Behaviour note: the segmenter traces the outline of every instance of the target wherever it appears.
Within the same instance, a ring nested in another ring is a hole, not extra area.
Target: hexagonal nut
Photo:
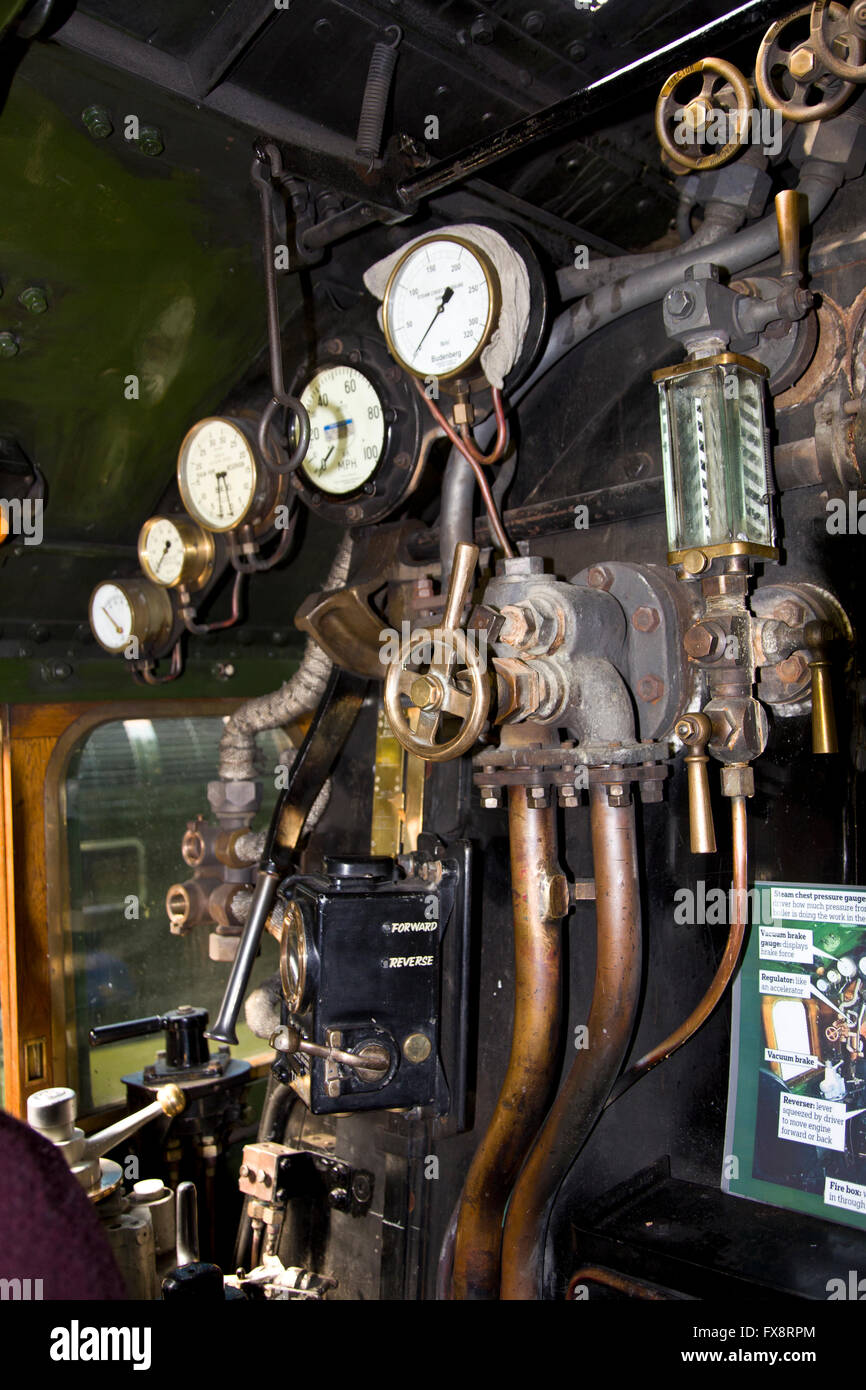
[[[248,816],[259,809],[262,797],[262,787],[260,782],[248,780],[233,781],[220,779],[209,782],[207,790],[208,802],[216,816]]]
[[[509,646],[516,648],[522,648],[525,644],[528,634],[527,616],[522,605],[503,605],[500,611],[505,621],[500,633],[500,641]]]
[[[454,405],[452,410],[454,424],[458,427],[463,425],[470,426],[474,425],[475,415],[474,407],[469,400],[457,400]]]
[[[637,681],[636,692],[641,701],[647,703],[654,703],[663,697],[665,690],[665,684],[658,675],[650,674]]]
[[[776,665],[776,673],[781,681],[785,684],[798,684],[809,676],[809,666],[802,653],[796,652],[791,656]]]
[[[611,784],[607,788],[608,802],[611,807],[620,808],[630,805],[630,789],[628,784],[622,783]]]
[[[608,591],[613,585],[614,577],[611,571],[606,567],[602,565],[597,565],[592,567],[588,570],[587,577],[587,582],[590,587]]]
[[[165,148],[163,138],[159,129],[154,126],[140,126],[137,144],[143,154],[153,157],[160,155]]]
[[[683,646],[687,655],[694,660],[702,660],[711,658],[718,653],[724,634],[713,625],[706,622],[699,622],[692,626],[686,633],[683,639]]]
[[[799,627],[803,622],[806,615],[804,607],[794,598],[780,601],[773,609],[773,617],[791,627]]]
[[[723,765],[721,771],[721,784],[722,794],[727,797],[734,797],[738,796],[749,797],[753,796],[755,788],[753,767],[742,763],[732,765]]]
[[[233,963],[237,955],[240,941],[240,936],[230,936],[215,932],[211,932],[208,939],[208,956],[211,961],[218,963],[229,964]]]
[[[651,633],[659,627],[661,619],[659,612],[656,608],[646,605],[642,605],[635,610],[632,616],[632,625],[638,631],[644,633]]]
[[[528,789],[527,796],[527,804],[530,809],[537,810],[546,809],[549,805],[549,789],[543,786],[534,786]]]
[[[552,653],[560,646],[564,636],[566,619],[559,605],[549,598],[539,594],[529,598],[523,606],[526,614],[529,637],[526,647],[529,653],[536,656]]]

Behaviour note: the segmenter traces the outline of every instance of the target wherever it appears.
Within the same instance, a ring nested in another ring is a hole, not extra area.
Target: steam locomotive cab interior
[[[2,1288],[38,1281],[46,1299],[317,1301],[787,1302],[825,1301],[866,1263],[866,902],[859,835],[864,757],[860,635],[866,498],[866,4],[626,0],[220,0],[216,3],[12,0],[0,8],[0,147],[5,227],[0,254],[0,746],[2,757],[0,1235],[15,1203],[31,1204],[27,1235],[0,1239]],[[70,1261],[48,1260],[61,1210]]]

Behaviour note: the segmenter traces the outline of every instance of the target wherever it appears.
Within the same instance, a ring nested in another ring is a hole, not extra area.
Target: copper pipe
[[[724,954],[710,987],[696,1008],[679,1028],[626,1071],[618,1080],[607,1103],[611,1104],[629,1089],[634,1083],[690,1040],[709,1018],[727,990],[737,967],[745,936],[747,921],[748,840],[747,835],[746,800],[743,795],[731,798],[733,851],[733,881],[731,925]]]
[[[575,1301],[575,1296],[578,1286],[587,1282],[601,1285],[625,1294],[629,1297],[654,1301],[668,1301],[667,1296],[652,1286],[600,1266],[584,1266],[572,1276],[566,1294],[566,1301]]]
[[[628,1048],[636,1014],[641,978],[641,927],[634,805],[610,807],[605,786],[591,787],[591,826],[596,889],[597,937],[595,988],[588,1023],[588,1047],[579,1051],[527,1159],[510,1199],[503,1242],[501,1298],[508,1300],[534,1300],[540,1298],[548,1217],[561,1184],[596,1122]]]
[[[474,1158],[467,1177],[458,1220],[454,1257],[453,1289],[455,1300],[496,1300],[499,1290],[503,1213],[516,1175],[544,1116],[556,1070],[560,1027],[561,989],[561,920],[568,912],[568,886],[556,863],[555,808],[533,809],[528,806],[526,787],[509,788],[509,817],[515,957],[515,995],[512,1043],[507,1070],[491,1121]]]

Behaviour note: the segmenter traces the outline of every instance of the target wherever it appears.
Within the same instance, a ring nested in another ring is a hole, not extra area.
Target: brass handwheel
[[[666,153],[683,170],[702,170],[718,167],[728,161],[740,148],[747,133],[753,95],[747,78],[733,65],[718,58],[706,58],[673,74],[662,87],[655,109],[655,128],[658,139]],[[731,137],[722,147],[705,152],[710,143],[705,136],[721,115],[729,125]],[[704,74],[699,92],[684,103],[682,94],[677,91],[689,79],[699,74]],[[678,127],[682,138],[677,139],[674,132]]]
[[[490,686],[484,660],[460,627],[463,610],[471,592],[472,578],[479,553],[477,546],[460,543],[456,548],[442,626],[431,632],[417,631],[403,642],[398,658],[389,666],[384,687],[385,711],[394,735],[407,750],[428,761],[444,761],[457,758],[474,746],[486,720],[490,703]],[[436,740],[442,718],[447,712],[463,721],[457,734],[441,743]],[[419,712],[411,725],[400,701],[404,695]],[[458,678],[469,681],[469,691],[460,688]],[[426,673],[417,668],[427,666]]]
[[[866,82],[866,61],[848,61],[856,55],[857,44],[866,40],[866,0],[859,0],[847,8],[847,19],[838,21],[834,27],[832,11],[839,11],[845,7],[830,0],[817,0],[813,3],[810,24],[810,43],[818,59],[829,72],[845,81],[857,83]],[[847,59],[840,58],[836,45],[843,40],[848,51]]]
[[[816,51],[814,28],[807,40],[787,49],[783,46],[782,35],[791,24],[808,18],[811,26],[813,6],[806,5],[775,23],[768,29],[760,45],[756,61],[755,81],[758,92],[765,105],[781,112],[785,118],[796,123],[810,122],[831,117],[840,111],[855,90],[853,81],[842,81]],[[822,30],[826,48],[832,48],[835,41],[844,39],[850,58],[859,65],[866,55],[866,44],[850,30],[847,7],[832,0],[827,7],[826,27]],[[824,91],[828,86],[838,89],[812,105],[806,100],[812,88]],[[791,90],[786,92],[781,84],[787,76],[790,80]]]

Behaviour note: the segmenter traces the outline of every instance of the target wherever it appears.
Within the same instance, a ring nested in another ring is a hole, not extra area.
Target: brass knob
[[[812,674],[812,751],[816,754],[832,754],[838,752],[838,742],[829,663],[826,648],[835,635],[835,631],[829,624],[813,621],[806,624],[804,631],[806,645],[810,653],[809,667]]]
[[[711,720],[705,714],[690,714],[680,718],[676,725],[676,734],[690,750],[685,759],[688,778],[690,830],[690,847],[692,853],[716,853],[716,844],[709,789],[707,744],[712,734]]]

